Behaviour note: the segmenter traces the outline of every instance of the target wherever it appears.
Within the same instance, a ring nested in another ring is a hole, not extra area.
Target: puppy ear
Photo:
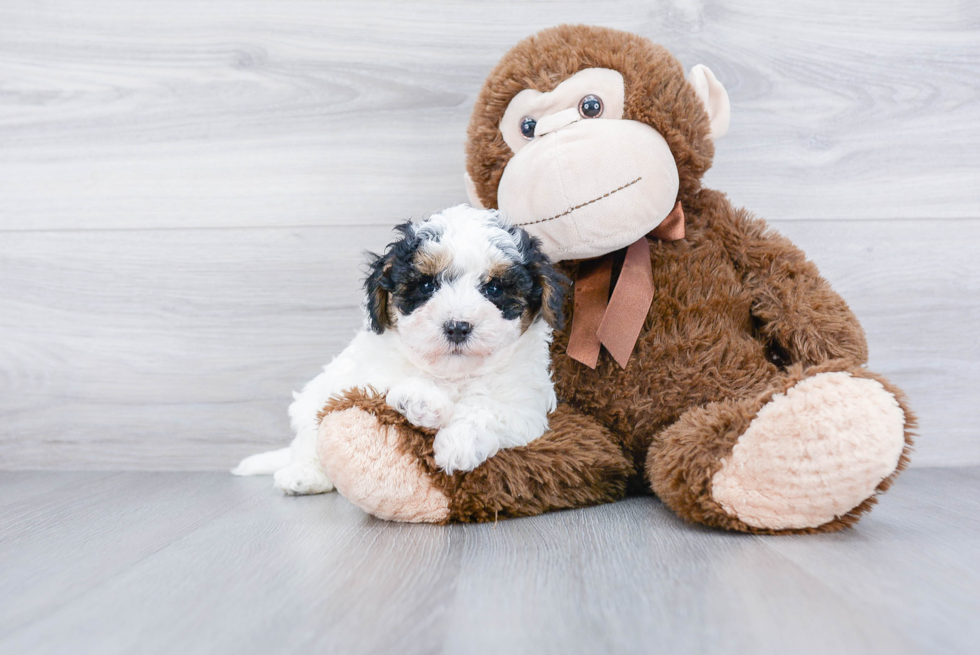
[[[552,329],[559,330],[564,327],[564,308],[568,290],[572,281],[559,271],[543,251],[541,241],[536,237],[531,236],[521,228],[511,227],[512,232],[519,241],[519,247],[524,259],[524,263],[531,275],[535,286],[535,297],[540,292],[540,308],[541,316]]]
[[[368,274],[364,283],[367,299],[367,310],[372,330],[379,335],[395,325],[390,306],[391,291],[393,287],[391,273],[393,258],[390,251],[383,255],[368,253],[370,258]]]
[[[542,261],[536,266],[537,270],[535,274],[542,288],[542,315],[544,319],[553,330],[561,330],[564,326],[565,321],[564,310],[567,294],[571,281],[555,267],[547,257],[542,253]]]
[[[379,334],[395,326],[396,322],[392,297],[401,268],[396,269],[396,265],[410,260],[419,243],[413,222],[409,220],[394,226],[394,232],[401,235],[400,239],[388,244],[383,255],[368,253],[369,263],[368,274],[364,282],[367,298],[367,309],[373,331]]]

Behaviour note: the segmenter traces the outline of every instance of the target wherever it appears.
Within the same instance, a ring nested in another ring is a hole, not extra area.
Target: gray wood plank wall
[[[967,2],[656,2],[300,2],[295,0],[47,3],[13,0],[0,4],[0,469],[208,469],[230,467],[238,457],[289,439],[285,411],[290,391],[309,379],[357,330],[360,253],[385,244],[391,224],[465,199],[461,177],[465,126],[482,79],[507,48],[527,34],[560,22],[593,23],[631,30],[665,44],[689,67],[706,62],[730,90],[734,118],[705,182],[771,222],[806,250],[862,318],[872,348],[872,366],[905,387],[922,420],[915,465],[979,464],[980,274],[980,4]]]

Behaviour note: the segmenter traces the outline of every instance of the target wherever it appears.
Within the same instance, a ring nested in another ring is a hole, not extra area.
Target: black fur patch
[[[430,231],[423,231],[421,237],[416,234],[411,220],[394,227],[395,231],[402,234],[403,238],[387,245],[384,255],[368,254],[370,259],[368,275],[365,281],[365,289],[367,293],[367,307],[372,329],[379,334],[395,325],[394,309],[404,315],[409,314],[423,304],[438,287],[438,281],[416,269],[414,265],[415,256],[421,244],[428,240],[437,240],[440,234]],[[426,282],[433,282],[433,288],[427,289]]]
[[[497,273],[483,285],[483,292],[508,320],[522,319],[528,325],[540,314],[553,329],[561,329],[564,323],[563,310],[566,292],[571,282],[554,267],[548,257],[541,251],[540,241],[518,226],[500,226],[513,236],[522,260]],[[369,254],[369,270],[365,282],[368,312],[372,329],[379,334],[395,326],[397,312],[403,315],[410,314],[425,303],[439,287],[440,278],[418,270],[416,265],[419,247],[426,241],[440,239],[440,232],[422,229],[417,234],[411,220],[397,226],[395,230],[403,235],[401,239],[390,243],[382,255]],[[503,293],[493,297],[486,291],[491,284],[497,284]]]
[[[559,330],[564,327],[564,307],[567,293],[572,281],[559,271],[541,249],[541,243],[539,239],[530,235],[523,229],[517,226],[508,226],[507,230],[514,236],[522,256],[522,266],[532,280],[532,288],[528,298],[528,309],[535,315],[539,312],[552,329]]]
[[[536,315],[540,308],[542,292],[540,287],[536,285],[530,271],[523,264],[515,263],[487,280],[482,289],[483,294],[498,308],[505,319],[510,320],[518,319],[527,312]],[[499,295],[491,295],[490,290],[493,286],[500,290]]]

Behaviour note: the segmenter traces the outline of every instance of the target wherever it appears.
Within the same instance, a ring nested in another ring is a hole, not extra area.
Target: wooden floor
[[[980,626],[980,467],[909,470],[858,528],[837,534],[802,537],[757,537],[716,532],[684,525],[653,498],[634,498],[617,504],[489,525],[440,527],[384,523],[366,516],[337,494],[289,499],[274,492],[267,478],[237,478],[221,473],[0,473],[0,652],[7,653],[448,653],[976,653]]]

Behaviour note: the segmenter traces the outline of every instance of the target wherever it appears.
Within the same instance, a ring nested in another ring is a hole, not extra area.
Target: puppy
[[[348,346],[296,395],[288,411],[295,437],[289,448],[248,457],[232,472],[238,475],[274,474],[275,486],[290,495],[323,493],[334,488],[316,458],[318,413],[330,398],[354,387],[371,388],[386,394],[387,403],[415,425],[438,430],[434,442],[435,462],[448,473],[473,470],[500,449],[524,445],[541,436],[548,427],[548,415],[557,405],[550,373],[549,346],[553,329],[561,326],[567,279],[553,267],[536,240],[519,227],[506,225],[495,212],[460,205],[441,212],[418,224],[408,222],[395,228],[403,236],[388,246],[383,255],[373,255],[366,281],[366,325]]]

